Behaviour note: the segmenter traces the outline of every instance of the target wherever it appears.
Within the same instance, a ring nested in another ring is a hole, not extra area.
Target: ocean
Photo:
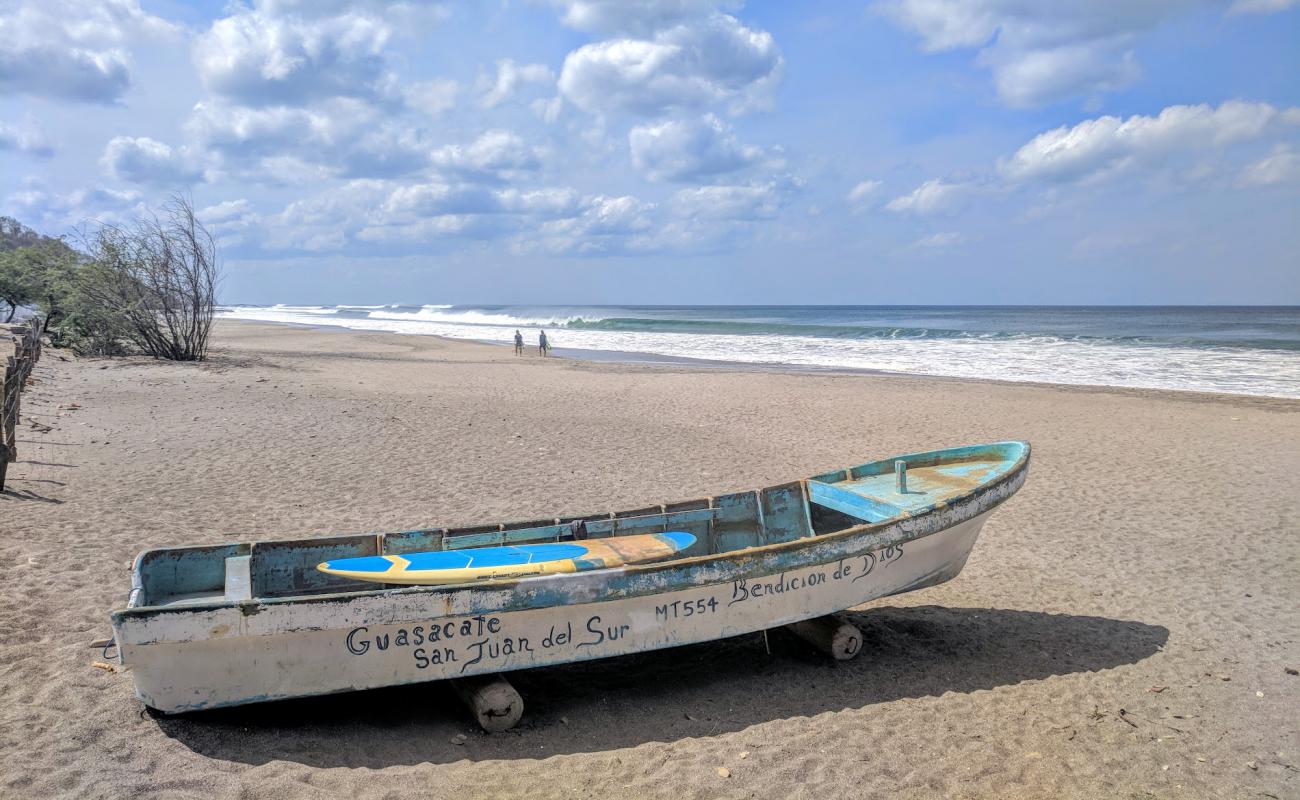
[[[1300,307],[826,306],[645,306],[395,305],[373,306],[230,305],[219,308],[219,317],[509,343],[518,328],[533,347],[542,329],[560,354],[641,360],[676,359],[1067,384],[1184,390],[1300,398]]]

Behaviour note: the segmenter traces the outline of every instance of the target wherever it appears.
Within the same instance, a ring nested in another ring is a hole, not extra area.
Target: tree
[[[122,336],[145,353],[168,360],[203,360],[206,356],[220,271],[214,239],[197,219],[189,198],[177,194],[162,209],[162,217],[151,215],[124,227],[102,224],[86,236],[87,263],[76,271],[71,294],[87,325],[98,326],[97,336]]]
[[[38,304],[48,316],[53,309],[55,297],[64,287],[64,280],[75,266],[79,255],[61,239],[45,236],[23,225],[12,218],[0,216],[0,299],[7,307],[6,322],[11,321],[19,306]]]
[[[0,298],[7,306],[7,315],[3,322],[11,322],[19,306],[29,305],[35,300],[36,289],[27,259],[23,257],[23,250],[0,251]]]
[[[9,251],[41,244],[50,241],[58,240],[47,237],[24,225],[13,218],[6,216],[0,216],[0,252]]]

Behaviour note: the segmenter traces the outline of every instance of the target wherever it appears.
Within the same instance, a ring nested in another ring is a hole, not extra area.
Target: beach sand
[[[49,350],[26,397],[18,453],[0,509],[0,765],[0,796],[113,798],[528,797],[802,798],[915,797],[1300,798],[1300,675],[1300,567],[1300,402],[918,378],[598,363],[513,356],[509,348],[420,337],[219,323],[207,365],[78,359]],[[110,610],[126,603],[131,558],[147,547],[535,518],[633,507],[769,485],[893,454],[1011,438],[1031,440],[1035,454],[1026,487],[991,517],[964,572],[945,585],[868,604],[847,614],[867,635],[861,657],[835,664],[784,633],[761,635],[514,676],[528,707],[521,727],[492,737],[479,732],[445,686],[434,684],[164,718],[144,714],[126,674],[94,667]]]

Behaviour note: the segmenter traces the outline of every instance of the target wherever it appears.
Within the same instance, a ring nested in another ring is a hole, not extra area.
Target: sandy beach
[[[0,558],[10,566],[0,592],[0,793],[7,798],[633,797],[698,798],[955,797],[1298,798],[1300,786],[1300,401],[920,378],[602,363],[514,356],[508,348],[432,338],[219,322],[208,364],[82,359],[49,349],[24,400],[18,460],[0,500]],[[991,518],[964,572],[950,583],[849,611],[868,639],[859,659],[836,665],[787,634],[757,635],[651,654],[516,674],[528,710],[519,729],[483,735],[443,685],[350,694],[328,705],[310,699],[161,719],[143,713],[127,674],[95,667],[110,610],[126,603],[131,558],[148,547],[549,517],[626,508],[770,485],[893,454],[1012,438],[1032,441],[1035,456],[1026,487]]]

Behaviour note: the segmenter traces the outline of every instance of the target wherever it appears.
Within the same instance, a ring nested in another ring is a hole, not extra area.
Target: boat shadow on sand
[[[897,700],[976,691],[1135,663],[1159,651],[1169,636],[1165,627],[1105,618],[1000,609],[888,606],[843,614],[864,631],[863,652],[852,662],[835,663],[784,631],[760,634],[654,652],[514,673],[510,678],[525,699],[525,717],[517,729],[489,736],[478,731],[447,685],[434,683],[231,708],[156,719],[161,731],[203,756],[255,765],[280,760],[320,767],[363,767],[546,757],[553,755],[614,750],[644,744],[734,732],[765,722],[861,708]],[[457,733],[468,735],[463,745],[451,742]]]

